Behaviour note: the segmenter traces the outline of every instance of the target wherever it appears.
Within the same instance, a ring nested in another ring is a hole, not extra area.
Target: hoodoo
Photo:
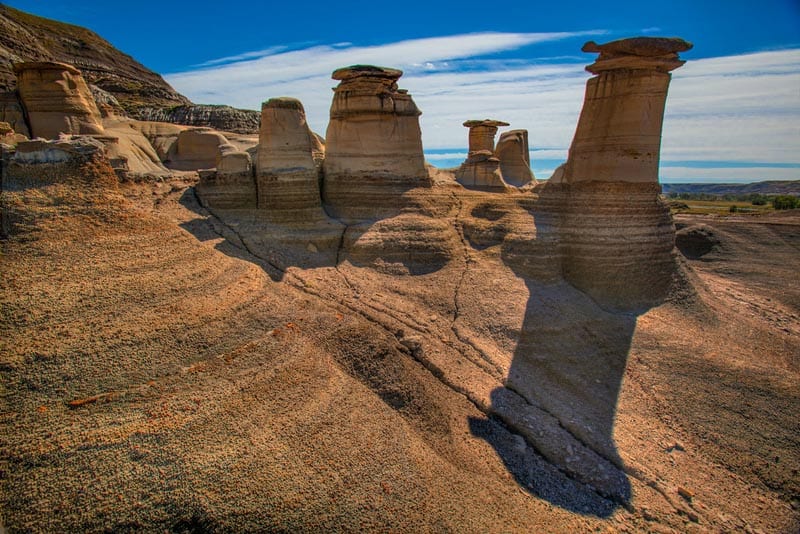
[[[314,157],[314,151],[318,142],[307,124],[303,104],[295,98],[281,97],[271,99],[263,103],[256,170],[256,178],[258,194],[258,207],[266,211],[269,217],[276,220],[293,220],[300,221],[322,215],[318,172]]]
[[[509,126],[507,122],[485,119],[487,120],[467,120],[463,125],[469,129],[469,146],[468,157],[456,172],[456,181],[467,187],[481,189],[494,189],[503,190],[506,186],[500,171],[500,161],[495,152],[494,140],[499,126]]]
[[[565,249],[564,274],[566,279],[604,305],[620,309],[635,308],[655,303],[664,296],[669,286],[674,266],[673,254],[675,230],[667,206],[659,199],[658,168],[663,115],[671,71],[685,63],[678,58],[678,52],[689,50],[693,45],[681,39],[638,37],[599,45],[590,41],[583,46],[583,51],[600,53],[599,59],[586,69],[596,75],[587,81],[585,100],[567,162],[554,175],[549,193],[563,194],[561,239]]]
[[[357,65],[335,70],[331,78],[340,81],[334,92],[326,138],[326,152],[324,164],[323,198],[328,212],[335,217],[352,220],[364,220],[396,213],[402,203],[401,195],[412,188],[431,185],[425,168],[419,121],[420,111],[407,91],[398,88],[397,81],[403,74],[400,70],[373,66]]]

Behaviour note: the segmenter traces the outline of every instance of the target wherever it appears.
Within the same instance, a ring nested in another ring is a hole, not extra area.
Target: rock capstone
[[[398,88],[397,81],[403,75],[401,70],[365,65],[356,65],[335,70],[331,77],[340,82],[334,92],[326,138],[323,197],[327,211],[335,217],[352,220],[364,220],[399,212],[402,194],[412,188],[431,185],[425,166],[419,122],[420,111],[407,91]]]

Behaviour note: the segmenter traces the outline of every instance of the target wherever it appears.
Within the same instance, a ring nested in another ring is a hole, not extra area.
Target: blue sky
[[[675,72],[667,104],[662,147],[661,181],[731,182],[770,179],[800,179],[800,2],[793,0],[702,2],[631,2],[563,1],[546,3],[447,2],[279,2],[227,4],[183,1],[119,3],[93,0],[11,0],[4,3],[35,14],[86,26],[167,79],[176,89],[198,103],[215,103],[258,109],[261,101],[276,96],[296,96],[304,102],[312,128],[324,135],[333,84],[329,74],[336,68],[358,62],[402,68],[406,73],[399,84],[410,91],[422,112],[423,141],[429,161],[443,167],[457,164],[466,155],[465,119],[496,118],[529,130],[534,173],[544,179],[565,159],[579,113],[587,74],[582,69],[595,55],[580,53],[581,44],[590,39],[600,42],[636,35],[680,36],[696,44],[694,49],[682,55],[689,63]]]

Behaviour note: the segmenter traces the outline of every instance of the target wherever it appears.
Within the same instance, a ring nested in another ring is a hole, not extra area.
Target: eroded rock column
[[[79,70],[68,64],[53,62],[23,62],[14,65],[19,95],[27,114],[32,136],[55,139],[61,134],[102,134],[104,130],[101,121],[101,117],[90,90]]]
[[[372,66],[358,65],[335,70],[332,78],[340,81],[334,92],[326,138],[323,193],[326,210],[335,217],[353,221],[381,218],[398,212],[402,205],[402,194],[412,188],[431,185],[425,168],[419,121],[420,111],[408,93],[397,86],[397,80],[403,75],[401,70]]]
[[[596,75],[587,82],[585,99],[574,139],[561,177],[562,185],[554,184],[550,193],[564,194],[562,238],[565,248],[564,273],[566,279],[605,306],[617,309],[638,309],[657,303],[667,294],[674,268],[673,252],[675,231],[668,207],[659,199],[658,166],[663,115],[671,71],[685,63],[678,58],[678,52],[690,49],[692,45],[680,39],[639,37],[599,45],[591,41],[582,47],[585,52],[600,52],[600,57],[586,69]]]
[[[318,218],[322,216],[318,169],[314,158],[324,147],[309,128],[302,103],[295,98],[279,97],[263,102],[256,169],[256,179],[258,194],[258,207],[266,211],[273,220],[304,222],[310,217]]]
[[[537,184],[530,165],[530,155],[528,141],[528,130],[518,129],[504,132],[500,135],[495,152],[500,162],[500,168],[503,179],[507,184],[517,187],[521,187],[532,184]]]
[[[468,120],[462,124],[469,129],[469,149],[467,158],[456,172],[456,180],[464,186],[479,189],[496,189],[501,190],[506,188],[500,169],[500,160],[495,154],[494,140],[499,126],[509,126],[507,122],[485,119],[487,120]]]

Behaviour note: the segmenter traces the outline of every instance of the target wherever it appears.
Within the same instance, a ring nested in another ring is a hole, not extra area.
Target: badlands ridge
[[[468,119],[469,154],[458,169],[437,169],[424,162],[418,110],[397,69],[360,65],[338,69],[326,137],[309,130],[301,101],[287,97],[270,98],[262,106],[258,137],[124,117],[69,64],[43,61],[15,63],[18,105],[4,116],[2,170],[3,298],[2,521],[10,530],[213,531],[269,530],[588,531],[787,530],[798,525],[798,294],[768,286],[758,296],[735,278],[769,279],[762,270],[740,265],[712,246],[705,252],[729,262],[734,292],[762,315],[743,319],[713,268],[691,267],[675,247],[675,223],[660,196],[658,169],[662,122],[670,76],[692,44],[676,38],[632,38],[583,48],[597,54],[568,160],[547,181],[538,181],[530,170],[527,131],[496,132],[508,123],[492,119]],[[768,271],[795,280],[796,224],[780,220],[752,231],[771,238],[781,259]],[[732,251],[744,250],[735,228],[710,227]],[[741,383],[749,400],[739,407]]]

